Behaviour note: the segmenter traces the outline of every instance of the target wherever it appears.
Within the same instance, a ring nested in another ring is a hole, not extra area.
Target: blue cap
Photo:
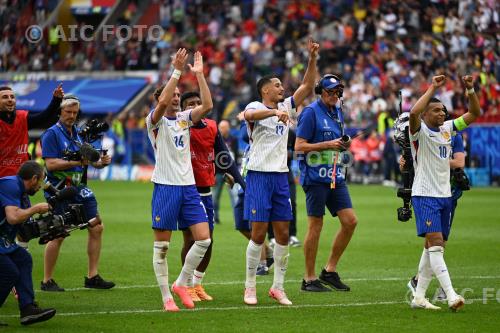
[[[330,90],[331,90],[339,86],[342,87],[343,87],[343,85],[340,80],[339,80],[332,76],[328,76],[321,81],[321,85],[323,89]]]

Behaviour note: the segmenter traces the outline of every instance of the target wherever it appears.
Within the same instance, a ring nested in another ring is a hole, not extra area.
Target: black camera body
[[[97,119],[92,119],[79,131],[79,135],[87,142],[93,142],[102,137],[102,133],[108,131],[109,127],[109,125],[105,122],[101,122]]]
[[[406,222],[412,218],[411,199],[411,191],[413,183],[414,175],[413,158],[412,158],[409,134],[409,113],[400,113],[394,125],[394,141],[400,146],[405,163],[401,171],[403,184],[403,187],[398,189],[397,196],[403,199],[403,206],[397,209],[397,214],[399,222]]]
[[[70,232],[77,229],[84,229],[88,227],[88,224],[84,208],[82,204],[70,204],[65,212],[61,215],[57,215],[50,212],[37,218],[31,219],[28,222],[21,224],[18,232],[21,239],[26,242],[35,238],[39,238],[39,244],[45,244],[48,242],[57,238],[64,238],[70,235]]]
[[[463,168],[457,168],[452,170],[451,171],[451,181],[454,186],[463,191],[471,190],[470,189],[470,182],[468,177]]]

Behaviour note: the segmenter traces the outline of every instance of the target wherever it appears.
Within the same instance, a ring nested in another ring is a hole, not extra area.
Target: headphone
[[[339,76],[332,74],[326,74],[318,81],[314,89],[315,94],[320,95],[323,89],[323,85],[326,80],[330,80],[333,79],[337,81],[338,81],[338,84],[339,85],[335,86],[340,88],[339,96],[337,97],[341,98],[343,94],[343,90],[344,86],[341,82],[341,78]]]
[[[70,94],[66,94],[62,99],[62,101],[70,100],[74,100],[78,102],[79,108],[79,109],[77,116],[77,121],[79,120],[82,112],[81,108],[81,104],[79,99],[77,96]],[[61,107],[59,107],[58,115],[59,114],[60,116],[61,111]]]

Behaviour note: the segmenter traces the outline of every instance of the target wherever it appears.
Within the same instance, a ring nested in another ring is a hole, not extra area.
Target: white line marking
[[[333,304],[306,304],[286,306],[277,305],[253,306],[239,306],[217,307],[197,308],[189,310],[187,309],[181,309],[180,312],[191,312],[195,311],[199,312],[218,311],[247,310],[263,310],[261,309],[272,310],[299,309],[306,308],[324,308],[347,307],[356,307],[380,305],[408,304],[408,301],[384,301],[380,302],[345,303]],[[107,311],[85,312],[75,312],[57,313],[56,316],[76,316],[97,315],[132,314],[155,313],[161,313],[165,312],[164,310],[154,309],[149,310],[141,309],[137,309],[135,310],[123,310]],[[0,318],[8,318],[19,317],[19,315],[0,315]],[[473,299],[468,299],[465,301],[483,301],[482,297]],[[447,309],[443,304],[443,310]]]
[[[386,278],[347,278],[342,280],[347,281],[352,281],[356,282],[361,281],[361,282],[366,281],[408,281],[410,277],[399,278],[401,277],[388,277]],[[500,276],[454,276],[452,280],[477,279],[500,279]],[[131,285],[117,286],[112,289],[128,289],[151,288],[156,288],[159,286],[155,284],[153,285]],[[245,281],[223,281],[219,282],[208,282],[202,284],[204,285],[237,285],[239,284],[244,285]],[[66,288],[65,291],[76,291],[89,290],[88,288],[79,287],[75,288]],[[286,280],[285,283],[298,283],[302,282],[302,280]],[[259,280],[257,284],[269,283],[268,279],[267,281]],[[35,290],[38,292],[39,290]]]

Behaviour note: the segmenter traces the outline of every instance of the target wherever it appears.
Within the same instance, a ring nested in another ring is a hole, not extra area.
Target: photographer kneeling
[[[68,200],[54,209],[56,214],[64,212],[67,204],[83,204],[87,219],[97,223],[92,223],[93,227],[88,227],[88,244],[87,248],[88,260],[88,273],[84,280],[84,288],[109,289],[116,285],[112,282],[103,280],[98,273],[98,265],[102,240],[103,226],[97,210],[97,202],[93,193],[86,185],[86,166],[90,164],[96,168],[102,168],[110,164],[112,158],[107,155],[92,157],[97,154],[95,150],[89,154],[84,152],[84,147],[89,146],[88,142],[84,142],[79,134],[75,124],[80,113],[80,101],[76,96],[66,95],[62,100],[59,121],[42,135],[42,156],[45,161],[48,173],[47,178],[58,190],[62,185],[77,187],[78,193],[73,200]],[[44,255],[44,278],[41,284],[41,289],[45,291],[64,291],[52,278],[61,245],[64,239],[60,238],[47,243]],[[80,152],[82,156],[78,161],[64,159],[65,151]],[[89,159],[97,160],[95,162],[89,161]],[[46,192],[46,198],[50,195]]]
[[[56,309],[40,309],[34,300],[34,293],[32,281],[32,257],[25,249],[18,246],[15,241],[19,226],[35,214],[48,212],[48,203],[41,203],[31,206],[28,195],[34,195],[41,187],[44,177],[44,172],[42,167],[34,161],[26,161],[20,168],[17,175],[0,178],[0,202],[1,206],[0,215],[0,307],[4,303],[12,288],[15,287],[18,295],[21,324],[28,325],[50,319],[55,315]]]

